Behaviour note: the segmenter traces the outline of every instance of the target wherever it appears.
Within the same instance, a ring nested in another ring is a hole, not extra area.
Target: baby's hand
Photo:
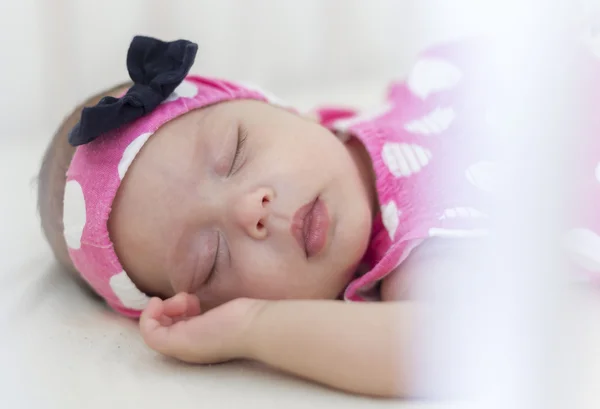
[[[257,314],[261,309],[264,301],[248,299],[236,299],[202,314],[199,300],[197,296],[185,293],[181,293],[165,301],[154,297],[144,311],[140,319],[140,329],[144,340],[149,347],[161,353],[187,362],[204,364],[221,362],[248,356],[247,332]]]

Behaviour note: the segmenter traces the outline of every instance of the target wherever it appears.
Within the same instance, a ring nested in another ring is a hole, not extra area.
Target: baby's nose
[[[265,239],[268,235],[268,228],[267,224],[270,211],[270,204],[274,197],[274,192],[269,188],[261,187],[239,196],[238,203],[233,203],[234,215],[234,219],[248,235],[256,239]]]

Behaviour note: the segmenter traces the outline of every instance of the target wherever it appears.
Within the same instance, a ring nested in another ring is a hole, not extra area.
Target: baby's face
[[[128,171],[115,199],[109,221],[109,230],[119,259],[135,283],[148,294],[168,297],[180,292],[197,293],[205,308],[211,308],[238,297],[269,299],[336,298],[350,279],[368,244],[376,198],[370,162],[359,142],[342,143],[323,127],[299,116],[261,102],[245,100],[227,102],[196,110],[166,124],[150,138]]]

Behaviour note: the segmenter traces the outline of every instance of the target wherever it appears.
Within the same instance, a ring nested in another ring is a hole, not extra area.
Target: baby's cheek
[[[242,296],[251,298],[280,299],[295,298],[302,295],[308,282],[307,278],[310,276],[307,271],[299,271],[298,265],[294,267],[292,262],[285,268],[285,263],[269,261],[261,263],[254,258],[254,261],[248,263],[247,268],[240,272],[240,278],[236,291]]]
[[[221,304],[237,298],[264,298],[265,292],[272,291],[273,284],[273,280],[269,280],[268,276],[255,258],[248,257],[244,258],[236,255],[236,259],[232,268],[225,271],[217,272],[209,284],[200,289],[198,293],[201,302],[208,304]]]

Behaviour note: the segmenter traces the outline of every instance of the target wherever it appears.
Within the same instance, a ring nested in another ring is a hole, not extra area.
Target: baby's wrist
[[[246,307],[247,311],[243,318],[241,336],[239,356],[240,358],[260,361],[260,347],[262,336],[261,332],[263,332],[265,327],[263,323],[265,310],[270,309],[274,301],[262,300],[248,299],[244,300],[250,304]]]
[[[249,319],[246,324],[244,348],[244,358],[256,361],[263,361],[265,357],[265,347],[270,336],[271,330],[277,323],[273,322],[276,315],[273,311],[279,303],[278,301],[266,300],[256,300],[257,302],[253,307],[252,311],[249,315]]]

